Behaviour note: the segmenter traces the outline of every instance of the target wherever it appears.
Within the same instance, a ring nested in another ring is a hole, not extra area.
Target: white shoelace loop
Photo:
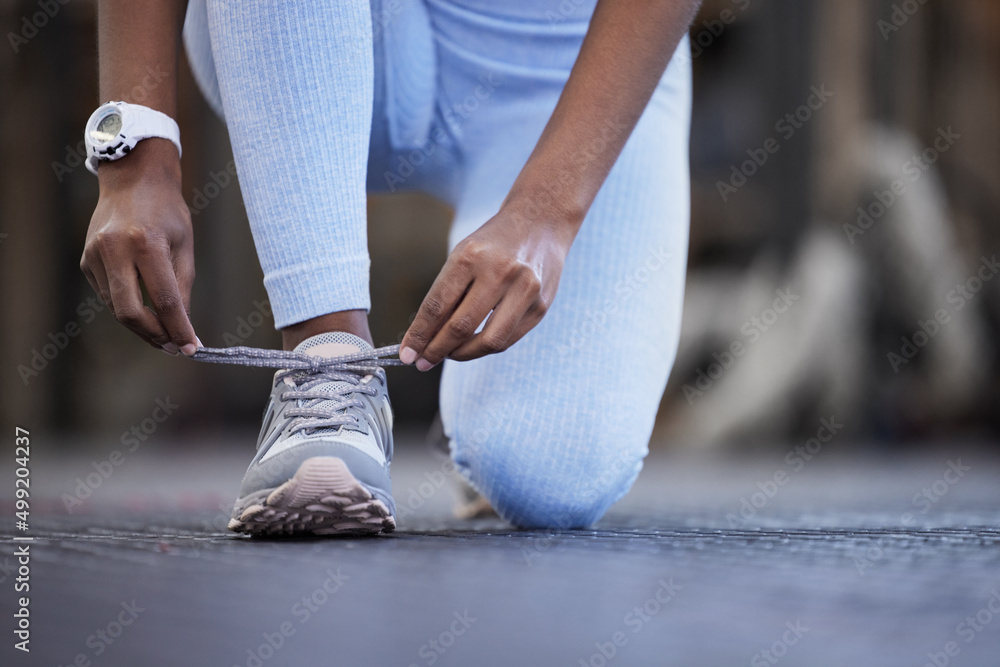
[[[399,344],[356,353],[327,358],[315,357],[304,352],[273,350],[241,346],[226,348],[199,348],[191,358],[201,362],[281,369],[275,379],[279,381],[289,378],[295,387],[282,393],[282,400],[302,402],[288,408],[285,412],[286,416],[295,418],[290,425],[290,433],[358,424],[357,418],[346,411],[351,407],[364,408],[364,404],[354,395],[359,393],[371,396],[378,394],[374,387],[362,386],[362,378],[381,367],[405,365],[398,358]],[[347,384],[330,391],[312,391],[319,385],[337,382]]]
[[[225,348],[200,348],[189,358],[204,362],[292,370],[304,370],[316,372],[330,370],[360,372],[372,370],[379,367],[405,365],[398,358],[399,344],[356,353],[327,358],[315,357],[304,352],[273,350],[241,346]]]

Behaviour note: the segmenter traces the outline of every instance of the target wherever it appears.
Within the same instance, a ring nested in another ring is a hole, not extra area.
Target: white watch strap
[[[170,140],[176,147],[180,157],[182,152],[179,127],[174,119],[163,113],[144,106],[130,104],[129,109],[135,115],[136,125],[142,128],[142,132],[129,137],[137,141],[149,138],[162,138]]]

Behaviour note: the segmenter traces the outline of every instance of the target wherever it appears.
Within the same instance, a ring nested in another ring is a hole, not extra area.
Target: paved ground
[[[450,490],[439,485],[442,463],[417,446],[404,450],[394,468],[397,498],[403,512],[399,531],[389,537],[359,540],[259,541],[228,534],[222,528],[248,453],[180,457],[165,448],[141,450],[121,464],[69,514],[62,494],[73,494],[102,457],[33,461],[34,500],[31,530],[31,655],[12,651],[15,565],[12,521],[0,522],[2,665],[295,665],[834,665],[999,665],[1000,655],[1000,461],[974,449],[883,460],[848,460],[824,453],[797,471],[779,455],[740,461],[678,455],[654,457],[633,493],[592,531],[515,531],[496,521],[460,522],[449,518]],[[12,516],[8,492],[3,492],[4,517]]]

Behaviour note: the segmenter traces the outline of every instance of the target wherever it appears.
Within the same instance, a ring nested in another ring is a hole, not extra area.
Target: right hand
[[[120,322],[148,343],[171,354],[192,355],[199,344],[189,318],[190,296],[195,275],[191,216],[181,192],[180,163],[176,148],[168,141],[159,138],[142,140],[130,154],[114,162],[104,162],[99,165],[100,197],[88,230],[80,267],[91,285]],[[140,280],[151,302],[149,306],[144,303]]]

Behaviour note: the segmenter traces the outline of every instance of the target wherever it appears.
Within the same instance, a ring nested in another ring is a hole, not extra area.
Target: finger
[[[189,357],[197,348],[195,332],[188,317],[186,305],[187,299],[183,296],[178,284],[173,265],[165,255],[157,256],[140,256],[138,270],[152,304],[152,310],[160,325],[166,332],[170,341]]]
[[[481,331],[463,344],[451,351],[449,358],[459,361],[467,361],[506,350],[534,325],[526,323],[524,327],[520,326],[528,317],[526,310],[528,305],[523,299],[513,297],[510,291],[496,306]],[[523,332],[515,338],[513,334],[518,333],[523,328]]]
[[[180,352],[171,348],[172,343],[167,343],[161,346],[142,333],[133,331],[136,335],[147,343],[152,347],[165,353],[171,356],[175,356]],[[147,310],[149,310],[147,306]]]
[[[469,269],[459,263],[449,259],[428,292],[401,343],[400,358],[404,363],[412,364],[419,358],[428,344],[455,310],[469,289],[472,277]]]
[[[535,327],[540,323],[544,315],[541,311],[536,311],[533,309],[527,312],[524,317],[520,320],[507,340],[505,345],[505,349],[509,349]]]
[[[113,310],[112,301],[105,269],[99,253],[87,250],[81,263],[81,267],[92,287],[105,305]]]
[[[174,271],[185,311],[190,321],[190,301],[195,275],[194,254],[190,251],[183,251],[174,259]]]
[[[114,304],[111,292],[110,285],[104,265],[99,253],[94,253],[89,259],[86,251],[80,267],[92,288],[102,301],[114,315]],[[154,341],[146,334],[133,330],[134,333],[152,347],[170,354],[177,354],[176,350],[169,349],[169,342],[165,348]]]
[[[460,361],[469,360],[506,350],[538,324],[544,316],[551,300],[544,295],[541,280],[534,273],[523,273],[506,291],[480,332],[473,339],[452,351],[450,358]]]
[[[85,263],[81,263],[81,269],[92,289],[98,297],[103,299],[101,296],[101,288],[96,279],[93,272]]]
[[[161,347],[170,342],[170,338],[155,314],[146,308],[142,300],[138,270],[131,264],[128,271],[110,272],[108,276],[114,315],[119,322],[135,333],[154,342]]]
[[[100,271],[101,281],[106,287],[102,287],[94,273],[84,259],[81,263],[81,268],[92,288],[106,306],[113,311],[113,306],[107,284],[106,274],[104,273],[102,264],[97,265]],[[138,333],[136,334],[151,346],[169,354],[174,354],[170,351],[153,342],[148,336]]]
[[[465,344],[474,337],[479,326],[494,308],[502,297],[502,293],[496,288],[491,289],[480,287],[475,282],[459,305],[420,354],[416,363],[418,370],[426,371],[438,364],[451,354],[453,350]]]

